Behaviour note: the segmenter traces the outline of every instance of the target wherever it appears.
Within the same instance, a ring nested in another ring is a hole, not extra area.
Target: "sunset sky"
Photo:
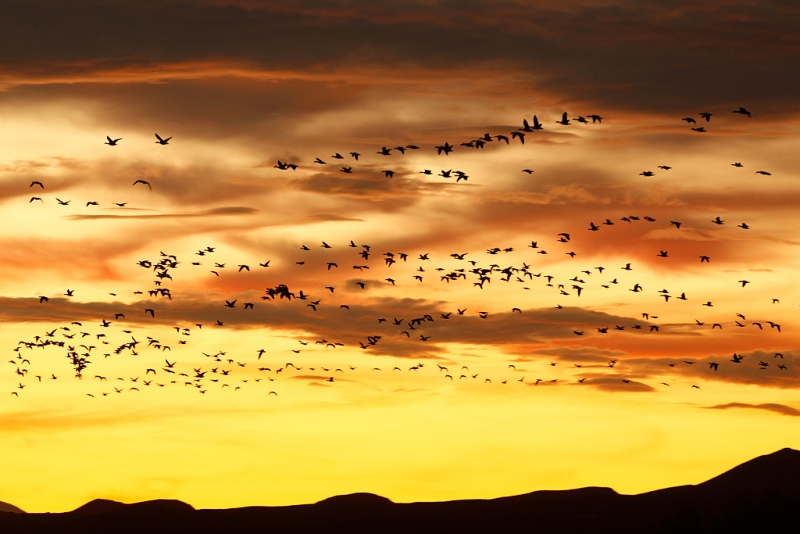
[[[0,499],[30,511],[67,511],[97,497],[127,502],[173,497],[203,508],[310,503],[337,494],[370,491],[400,502],[500,497],[543,489],[607,486],[625,494],[700,482],[752,457],[800,444],[800,288],[800,172],[800,4],[776,1],[704,2],[639,0],[483,1],[138,0],[117,2],[16,0],[0,4],[0,346],[7,359],[0,373]],[[284,285],[296,298],[269,298],[266,291]],[[535,114],[543,129],[522,132]],[[447,141],[453,152],[436,154]]]

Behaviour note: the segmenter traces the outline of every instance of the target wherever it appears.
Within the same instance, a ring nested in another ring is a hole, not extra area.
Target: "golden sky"
[[[280,1],[26,2],[0,5],[0,304],[0,343],[7,360],[0,383],[0,453],[5,459],[0,498],[29,511],[64,511],[97,497],[126,501],[176,497],[200,508],[297,504],[355,491],[374,492],[400,502],[490,497],[593,485],[634,493],[701,481],[754,456],[800,445],[798,278],[798,66],[799,7],[777,2],[566,1],[559,4],[526,1],[296,2]],[[281,286],[295,295],[291,300],[267,293]],[[542,130],[521,131],[537,115]]]

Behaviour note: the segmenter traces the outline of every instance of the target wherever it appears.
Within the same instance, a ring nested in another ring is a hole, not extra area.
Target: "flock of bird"
[[[744,107],[740,107],[737,109],[732,111],[732,113],[741,115],[746,116],[750,119],[752,117],[751,113]],[[707,112],[702,112],[698,114],[706,123],[710,122],[712,117],[713,113]],[[704,126],[695,126],[690,128],[691,130],[699,133],[703,133],[707,132]],[[687,122],[687,124],[697,124],[697,121],[692,117],[685,117],[681,119]]]
[[[97,383],[86,395],[92,398],[178,385],[204,394],[215,389],[237,390],[258,384],[269,385],[267,395],[279,395],[276,383],[291,377],[330,383],[361,368],[355,364],[330,364],[329,352],[348,345],[368,352],[389,339],[394,343],[419,343],[420,355],[426,342],[437,343],[436,333],[445,325],[472,317],[526,323],[524,302],[508,310],[469,309],[469,305],[448,310],[436,305],[412,318],[375,314],[364,326],[360,340],[348,333],[347,339],[301,338],[293,356],[316,348],[320,363],[287,362],[288,354],[277,355],[277,363],[265,363],[274,354],[266,349],[255,350],[246,357],[233,357],[226,351],[201,352],[207,363],[171,361],[172,347],[182,347],[211,329],[236,325],[237,314],[263,306],[285,306],[310,319],[322,309],[348,314],[354,304],[346,301],[357,292],[375,288],[405,296],[421,283],[462,284],[476,291],[491,291],[493,279],[529,292],[533,286],[551,296],[555,310],[579,309],[582,295],[604,291],[618,299],[630,293],[648,293],[667,303],[680,301],[697,315],[715,305],[704,296],[648,286],[636,278],[635,262],[606,266],[581,263],[580,240],[572,231],[538,237],[523,246],[499,246],[479,251],[455,251],[441,258],[427,251],[381,251],[371,244],[341,243],[298,244],[293,269],[319,269],[330,275],[330,285],[291,290],[286,282],[268,286],[258,300],[243,303],[241,295],[232,295],[217,304],[221,315],[211,324],[196,323],[176,325],[169,341],[162,342],[157,334],[141,336],[137,331],[147,320],[159,327],[161,303],[182,297],[164,284],[174,284],[173,274],[184,264],[176,255],[160,252],[158,258],[139,260],[138,266],[154,274],[151,287],[134,292],[140,303],[120,306],[120,312],[88,322],[86,318],[55,326],[28,340],[20,340],[10,361],[19,383],[11,395],[17,397],[28,387],[59,379],[62,373],[38,371],[43,348],[60,350],[76,379]],[[593,377],[580,375],[585,369],[612,369],[622,384],[631,384],[631,379],[619,375],[618,359],[591,366],[573,362],[570,376],[533,376],[510,363],[502,376],[441,359],[435,366],[419,363],[409,366],[369,366],[369,372],[433,372],[444,380],[507,384],[511,381],[526,384],[591,383]],[[582,337],[634,333],[657,335],[672,327],[655,323],[659,316],[644,311],[642,321],[570,327],[571,335]],[[188,267],[209,276],[249,276],[251,265],[220,258],[219,247],[208,246],[198,251]],[[714,330],[732,327],[758,329],[762,334],[780,334],[782,325],[771,318],[748,319],[739,312],[731,318],[694,319],[694,327]],[[624,215],[588,222],[586,232],[611,231],[618,225],[649,224],[684,232],[686,225],[678,220],[660,221],[648,215]],[[530,124],[525,118],[521,127],[507,134],[485,134],[459,144],[465,148],[480,149],[493,142],[509,144],[516,139],[525,144],[525,135],[545,128],[535,114]],[[103,359],[152,355],[134,376],[110,376],[88,370]],[[576,265],[572,277],[554,275],[535,267],[538,258],[547,255],[569,256]],[[77,295],[72,288],[60,295],[38,295],[41,306],[57,306]],[[598,125],[604,119],[595,114],[570,119],[566,111],[556,123],[565,128],[573,122]],[[377,153],[382,158],[422,149],[415,144],[382,147]],[[744,356],[735,353],[730,362],[708,361],[708,373],[717,372],[722,364],[749,365]],[[782,362],[774,365],[762,360],[753,365],[761,370],[780,372],[788,370],[781,353],[774,354]],[[460,181],[470,177],[461,170],[443,170],[435,176]],[[457,148],[448,142],[434,146],[437,156],[447,156]],[[317,157],[311,166],[347,159],[338,151],[327,159]],[[274,167],[281,171],[296,170],[301,164],[279,161]],[[370,277],[341,280],[340,268]],[[668,260],[673,257],[668,250],[657,249],[652,256]],[[706,224],[721,227],[728,222],[715,215]],[[749,223],[736,221],[733,231],[750,231]],[[702,254],[694,261],[711,265],[712,254]],[[252,269],[269,269],[276,264],[268,259]],[[167,146],[172,138],[156,135],[158,145]],[[117,147],[122,138],[107,137],[106,145]],[[730,282],[745,289],[752,281],[740,279]],[[341,165],[340,173],[353,174],[353,165]],[[690,360],[676,360],[668,366],[696,364]],[[348,156],[357,163],[362,154],[351,150]],[[132,183],[153,189],[151,183],[140,179]],[[43,182],[34,180],[29,186],[45,189]],[[744,107],[732,112],[752,117]],[[390,179],[395,171],[388,169],[380,171]],[[559,362],[548,362],[546,366],[552,372]],[[647,178],[655,175],[654,170],[639,173]],[[55,199],[59,205],[70,205],[70,200]],[[434,171],[425,168],[420,174],[432,176]],[[713,113],[700,113],[708,123]],[[673,167],[660,164],[659,169],[667,172]],[[31,197],[29,202],[44,201],[41,197]],[[684,117],[685,122],[696,123],[692,117]],[[86,206],[99,205],[94,201],[87,201]],[[345,254],[352,266],[343,263]],[[771,175],[760,169],[757,174]]]

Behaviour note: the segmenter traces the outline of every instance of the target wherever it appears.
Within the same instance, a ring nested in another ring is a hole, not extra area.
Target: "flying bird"
[[[446,156],[447,155],[453,150],[453,146],[451,145],[447,142],[446,142],[442,145],[438,145],[434,147],[437,149],[437,154],[441,155],[443,152]]]

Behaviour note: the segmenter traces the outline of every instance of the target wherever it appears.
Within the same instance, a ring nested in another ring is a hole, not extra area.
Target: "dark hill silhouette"
[[[23,510],[11,504],[0,501],[0,512],[15,513],[25,513]]]
[[[123,503],[111,500],[101,499],[95,499],[72,511],[71,514],[77,516],[81,515],[82,516],[104,514],[119,510],[127,506]]]
[[[621,495],[609,488],[593,487],[563,491],[541,491],[499,499],[396,504],[383,497],[367,493],[359,493],[328,498],[315,504],[278,507],[254,507],[220,510],[196,510],[181,501],[151,501],[127,505],[112,501],[96,500],[71,512],[56,514],[22,514],[0,513],[0,533],[58,533],[209,533],[236,532],[302,533],[306,532],[389,533],[541,532],[546,533],[665,533],[796,532],[800,495],[800,451],[784,449],[775,453],[753,459],[701,484],[669,488],[637,495]]]
[[[177,510],[194,510],[193,506],[178,500],[167,500],[163,499],[146,501],[138,503],[126,504],[117,501],[102,499],[96,499],[74,510],[69,513],[78,516],[83,516],[104,514],[114,512],[129,507],[140,509],[147,509],[155,507],[171,508]]]
[[[384,506],[394,504],[390,499],[370,493],[356,493],[352,494],[330,497],[316,503],[317,506],[331,506],[345,508],[356,508],[376,506]]]
[[[716,491],[720,491],[726,488],[747,488],[754,489],[759,488],[768,489],[778,486],[786,488],[797,488],[798,480],[795,473],[795,469],[800,468],[800,451],[785,448],[771,454],[757,457],[699,485],[699,487]]]

